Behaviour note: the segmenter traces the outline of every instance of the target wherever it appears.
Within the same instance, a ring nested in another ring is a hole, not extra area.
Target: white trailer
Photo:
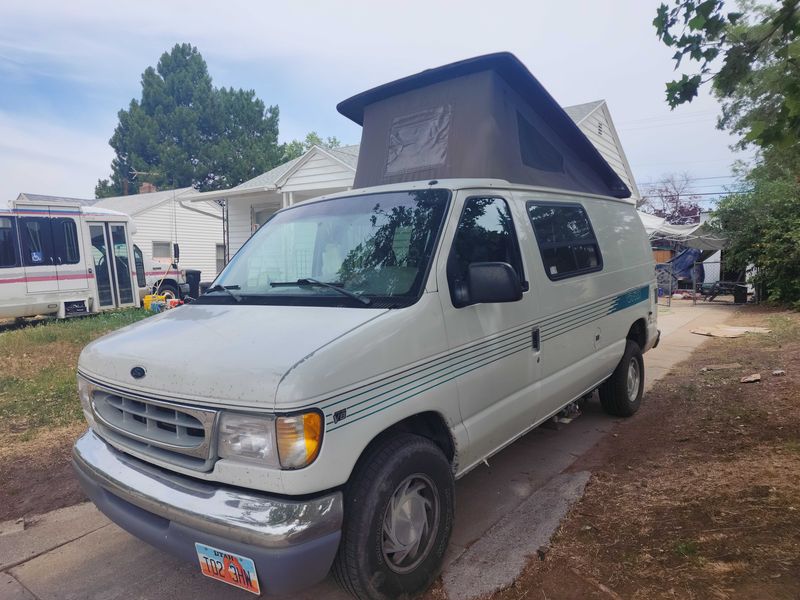
[[[133,225],[129,216],[119,212],[71,203],[16,201],[7,209],[0,208],[0,318],[17,318],[41,315],[52,315],[60,318],[123,307],[139,305],[139,292],[136,283],[137,276],[130,237]]]

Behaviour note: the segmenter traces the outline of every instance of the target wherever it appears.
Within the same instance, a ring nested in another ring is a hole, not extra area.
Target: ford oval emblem
[[[132,368],[130,372],[131,376],[136,379],[140,379],[144,377],[146,374],[146,372],[144,368],[140,366],[135,366],[137,367]]]

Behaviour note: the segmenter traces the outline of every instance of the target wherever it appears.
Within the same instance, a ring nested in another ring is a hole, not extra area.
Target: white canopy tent
[[[714,251],[723,249],[728,241],[704,223],[685,225],[675,225],[668,223],[666,219],[639,211],[637,212],[650,239],[657,238],[663,240],[676,242],[684,246],[706,251]]]

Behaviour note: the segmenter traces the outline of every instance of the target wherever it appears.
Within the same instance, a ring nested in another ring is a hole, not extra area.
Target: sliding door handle
[[[540,331],[538,327],[533,328],[531,333],[532,343],[532,349],[536,352],[540,351]]]

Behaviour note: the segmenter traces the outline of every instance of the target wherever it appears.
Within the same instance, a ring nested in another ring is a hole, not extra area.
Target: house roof
[[[270,170],[231,189],[230,191],[237,192],[268,188],[274,187],[279,180],[292,170],[296,166],[302,163],[307,156],[312,152],[313,148],[301,156],[286,162]],[[337,148],[316,148],[331,155],[347,166],[355,169],[358,159],[359,145],[351,145]]]
[[[604,99],[571,106],[563,107],[564,110],[574,122],[578,125],[587,117],[598,108],[604,104]]]
[[[138,214],[176,197],[195,190],[190,187],[166,190],[161,191],[123,196],[111,197],[92,201],[94,206],[113,210],[125,213],[132,216]]]

